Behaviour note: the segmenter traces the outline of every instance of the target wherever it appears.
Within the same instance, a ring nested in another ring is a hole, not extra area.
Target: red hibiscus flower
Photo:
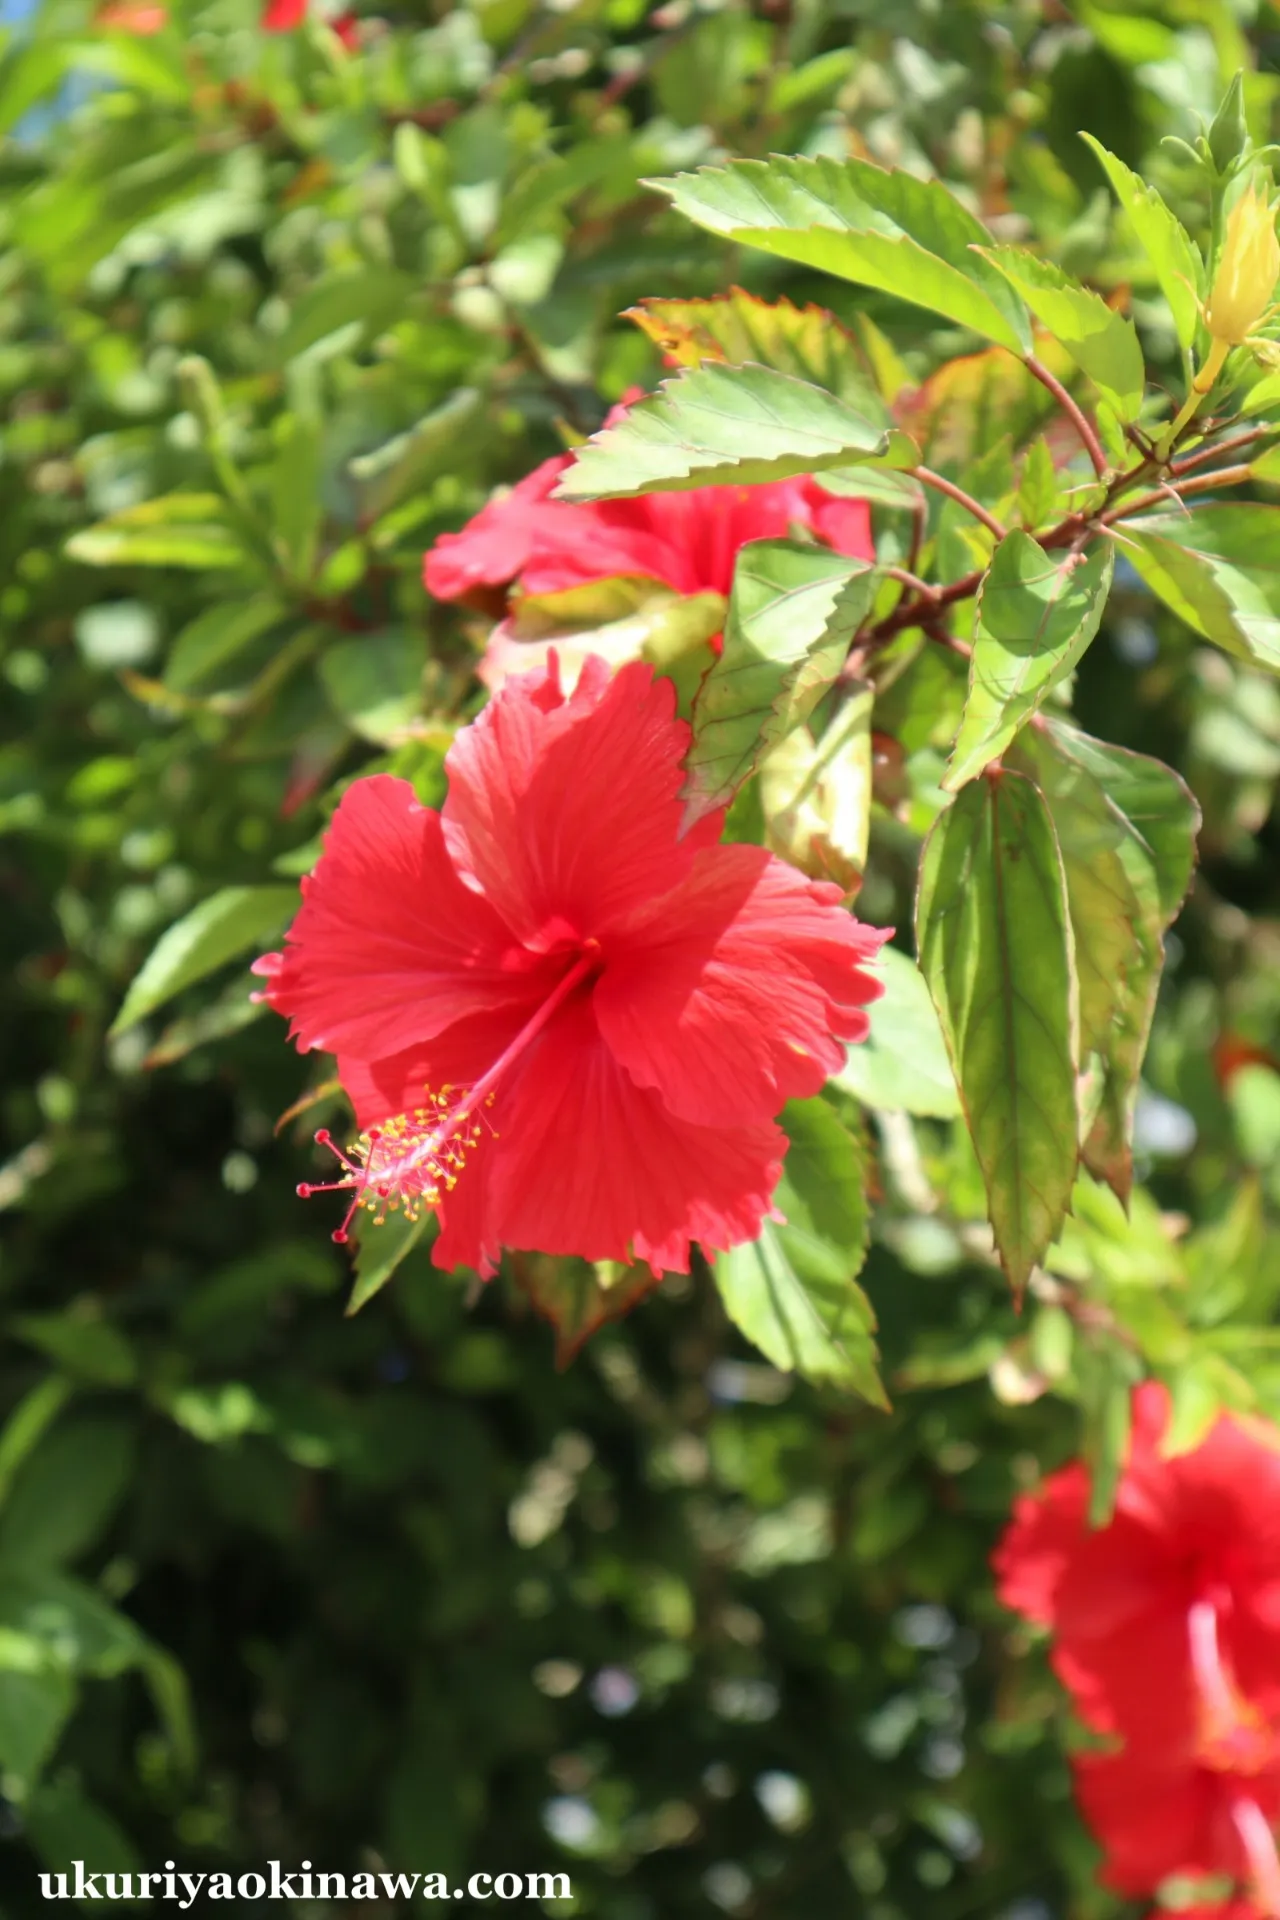
[[[1186,1739],[1217,1700],[1221,1720],[1227,1695],[1244,1694],[1265,1716],[1280,1714],[1280,1439],[1260,1423],[1221,1418],[1195,1450],[1167,1460],[1159,1452],[1169,1417],[1166,1390],[1150,1382],[1135,1393],[1132,1442],[1111,1523],[1098,1531],[1087,1526],[1088,1476],[1079,1462],[1052,1476],[1040,1494],[1021,1498],[994,1561],[1000,1595],[1008,1606],[1054,1631],[1053,1665],[1088,1723],[1098,1732],[1141,1731],[1155,1744]]]
[[[408,783],[381,775],[356,782],[342,798],[283,952],[257,962],[270,1004],[289,1016],[300,1047],[332,1050],[364,1134],[342,1163],[352,1207],[436,1206],[441,1220],[435,1263],[492,1273],[501,1247],[687,1269],[691,1240],[721,1248],[753,1238],[769,1210],[787,1141],[774,1121],[786,1100],[815,1094],[868,1024],[864,1008],[881,990],[864,968],[886,936],[853,920],[834,886],[812,882],[756,846],[718,845],[718,816],[680,837],[681,762],[689,741],[670,684],[637,661],[615,674],[592,658],[567,698],[556,669],[512,679],[448,753],[449,795],[441,814],[417,805]]]
[[[1280,1812],[1280,1439],[1260,1423],[1221,1417],[1198,1447],[1173,1459],[1161,1457],[1170,1409],[1164,1388],[1149,1383],[1135,1394],[1133,1436],[1111,1523],[1095,1532],[1087,1524],[1088,1478],[1078,1462],[1052,1477],[1039,1495],[1021,1499],[993,1563],[1004,1603],[1054,1632],[1052,1662],[1087,1724],[1121,1742],[1116,1752],[1083,1757],[1075,1767],[1080,1804],[1107,1851],[1106,1879],[1123,1892],[1151,1892],[1171,1873],[1228,1873],[1247,1881],[1267,1914],[1280,1915],[1280,1870],[1271,1829]]]
[[[428,591],[439,600],[456,600],[479,589],[519,585],[523,593],[542,594],[621,575],[649,577],[684,595],[707,591],[729,594],[737,550],[750,540],[784,537],[793,524],[808,529],[837,551],[868,560],[874,558],[868,502],[826,495],[809,477],[747,487],[718,486],[586,504],[553,500],[552,489],[573,458],[567,454],[545,461],[503,497],[490,502],[461,532],[442,535],[425,557],[424,578]]]

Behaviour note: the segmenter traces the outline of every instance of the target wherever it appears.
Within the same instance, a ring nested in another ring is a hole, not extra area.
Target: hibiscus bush
[[[544,1910],[622,1920],[713,1914],[914,1920],[1280,1917],[1280,986],[1274,797],[1280,770],[1280,259],[1273,180],[1280,19],[1266,0],[778,0],[491,0],[343,10],[288,0],[44,0],[0,51],[0,390],[4,1092],[0,1506],[0,1912],[29,1912],[41,1874],[184,1866],[216,1901],[270,1860],[344,1875],[345,1897],[295,1897],[300,1915],[397,1910],[394,1875],[564,1871],[573,1891]]]

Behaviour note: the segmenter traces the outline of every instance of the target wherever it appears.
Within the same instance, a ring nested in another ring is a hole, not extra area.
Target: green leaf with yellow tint
[[[708,361],[739,365],[753,363],[809,382],[857,404],[873,418],[881,404],[862,349],[855,335],[824,309],[812,304],[801,308],[786,299],[770,302],[736,287],[724,295],[707,299],[645,299],[627,313],[660,350],[685,367]]]
[[[985,257],[1008,279],[1034,314],[1126,421],[1137,418],[1145,392],[1145,365],[1140,342],[1132,322],[1111,308],[1101,296],[1080,284],[1060,268],[1023,248],[986,248]]]
[[[1083,1145],[1084,1164],[1126,1203],[1131,1189],[1133,1116],[1164,960],[1163,937],[1186,897],[1194,867],[1201,812],[1187,785],[1174,771],[1155,759],[1092,738],[1055,716],[1039,731],[1025,735],[1018,750],[1044,789],[1062,850],[1077,946],[1085,1045],[1093,1045],[1102,1062],[1102,1080]],[[1119,942],[1126,945],[1126,957],[1117,964]],[[1116,969],[1109,993],[1106,975]],[[1117,861],[1128,885],[1119,880]]]
[[[739,553],[721,654],[702,683],[693,708],[693,738],[686,760],[686,823],[691,823],[725,804],[773,746],[804,720],[840,671],[855,633],[871,607],[877,575],[870,565],[824,548],[783,541],[757,541],[745,545]]]
[[[1192,513],[1153,514],[1125,522],[1121,534],[1124,550],[1152,591],[1200,634],[1242,660],[1280,671],[1280,509],[1259,503],[1224,503],[1197,507]]]
[[[1069,1203],[1077,1165],[1078,1001],[1064,870],[1047,804],[1029,779],[1004,772],[966,786],[935,823],[925,843],[916,913],[917,942],[923,972],[939,1014],[985,1186],[997,1251],[1011,1283],[1019,1290],[1059,1230]]]
[[[961,726],[943,784],[947,790],[957,790],[999,756],[1049,695],[1075,667],[1098,630],[1111,585],[1114,563],[1111,545],[1099,540],[1089,553],[1047,553],[1028,532],[1014,530],[999,544],[979,592],[968,691]]]
[[[1145,254],[1170,310],[1179,342],[1186,347],[1193,343],[1199,322],[1198,295],[1203,288],[1204,268],[1196,246],[1160,194],[1086,131],[1081,136],[1098,158]]]

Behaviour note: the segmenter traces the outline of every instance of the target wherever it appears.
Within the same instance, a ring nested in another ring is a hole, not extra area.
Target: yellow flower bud
[[[1256,181],[1235,205],[1228,219],[1226,234],[1205,315],[1206,325],[1215,339],[1230,345],[1242,344],[1267,311],[1280,276],[1280,242],[1277,238],[1274,212],[1262,187]]]

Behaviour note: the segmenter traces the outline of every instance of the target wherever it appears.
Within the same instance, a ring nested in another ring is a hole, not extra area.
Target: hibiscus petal
[[[441,1208],[442,1230],[434,1255],[439,1266],[491,1267],[497,1245],[602,1260],[644,1260],[657,1270],[688,1271],[691,1241],[720,1249],[754,1238],[768,1212],[787,1143],[772,1123],[711,1129],[694,1126],[669,1114],[656,1094],[634,1085],[601,1039],[588,994],[569,1001],[530,1048],[489,1111],[496,1138],[480,1142],[457,1187]]]
[[[254,969],[269,981],[263,997],[288,1017],[298,1044],[377,1060],[429,1039],[466,1016],[520,1009],[526,1017],[551,988],[558,965],[521,950],[492,906],[458,877],[443,840],[440,816],[418,805],[409,782],[378,774],[348,788],[327,831],[321,861],[303,884],[303,903],[279,955],[264,956]]]
[[[563,509],[548,497],[560,475],[571,462],[570,455],[560,455],[543,462],[507,492],[491,501],[459,532],[442,534],[424,557],[424,583],[431,596],[444,601],[456,600],[479,586],[506,586],[523,572],[549,521],[553,530]]]
[[[846,1058],[842,1041],[864,1038],[869,1028],[864,1007],[883,991],[873,974],[862,971],[889,934],[860,924],[841,905],[838,889],[808,879],[760,848],[734,844],[700,851],[685,882],[628,925],[610,946],[596,1001],[601,1030],[613,1050],[639,1085],[657,1088],[672,1111],[700,1125],[776,1115],[787,1100],[815,1094]]]
[[[697,847],[718,834],[720,818],[679,842],[681,760],[688,746],[688,728],[675,717],[675,688],[643,662],[633,662],[611,677],[604,662],[588,658],[571,695],[563,697],[555,670],[510,679],[473,724],[457,736],[446,761],[451,786],[443,814],[449,850],[523,941],[542,946],[572,934],[599,938],[645,903],[676,885],[686,875]]]

